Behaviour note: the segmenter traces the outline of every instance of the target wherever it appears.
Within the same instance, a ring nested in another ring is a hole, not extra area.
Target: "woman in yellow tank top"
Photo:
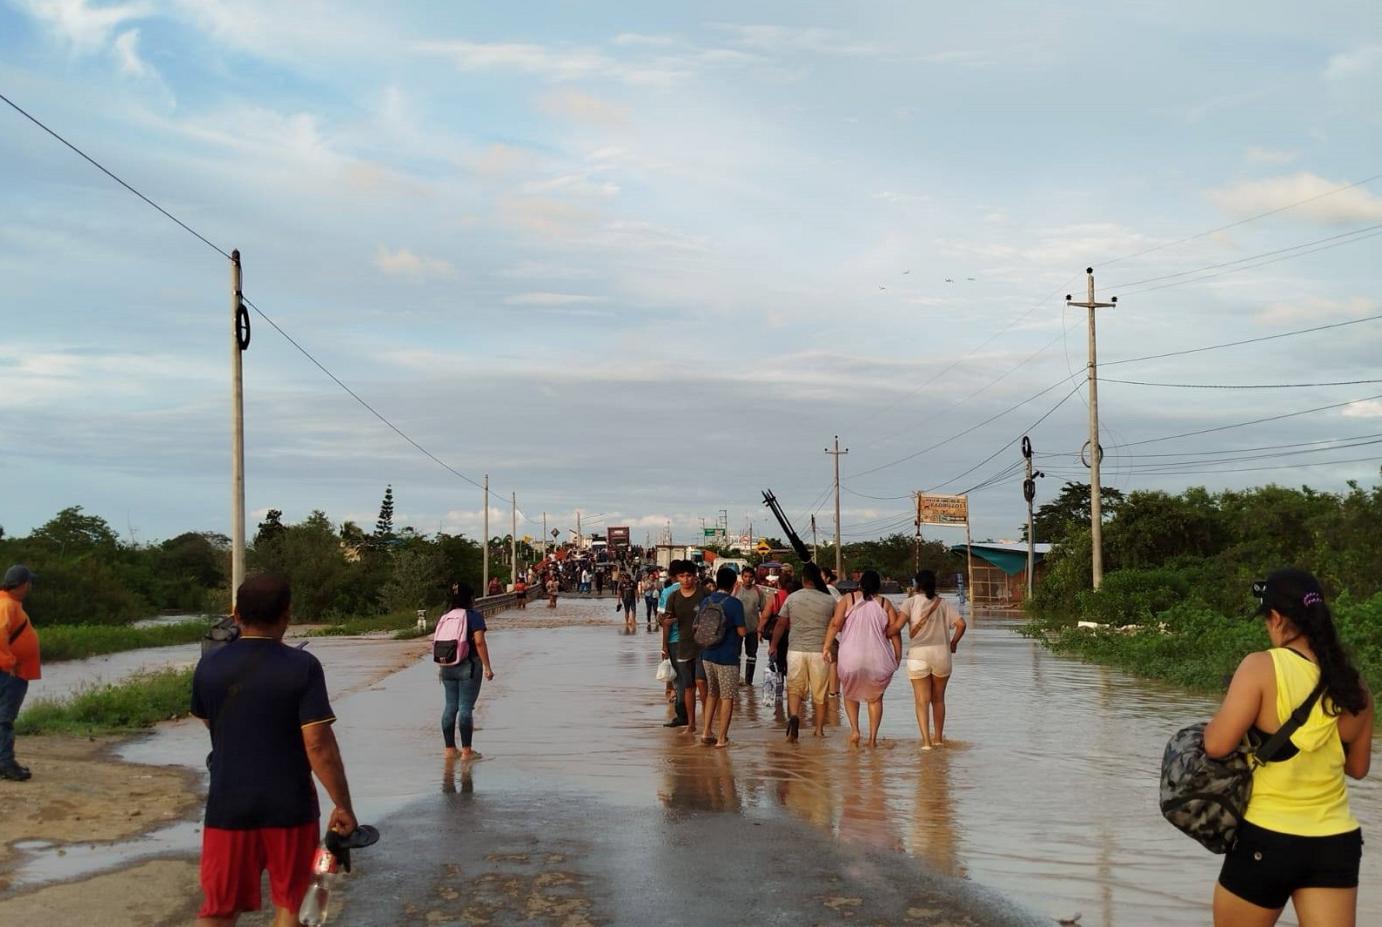
[[[1251,733],[1265,740],[1321,685],[1322,691],[1306,719],[1274,761],[1254,768],[1251,798],[1234,848],[1227,854],[1214,895],[1213,910],[1215,927],[1269,927],[1277,922],[1288,898],[1294,905],[1301,927],[1352,927],[1356,922],[1356,899],[1363,835],[1349,808],[1345,775],[1361,780],[1370,769],[1373,716],[1372,699],[1340,643],[1319,583],[1311,574],[1298,570],[1279,570],[1253,586],[1273,649],[1248,655],[1237,669],[1223,704],[1204,732],[1205,750],[1210,757],[1226,757]]]

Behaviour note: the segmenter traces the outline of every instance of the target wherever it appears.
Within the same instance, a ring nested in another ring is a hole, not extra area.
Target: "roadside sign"
[[[917,517],[919,522],[924,525],[955,526],[968,524],[967,495],[937,495],[917,494]]]
[[[760,540],[755,549],[758,553],[763,554],[771,553],[773,549],[767,542],[766,540]]]

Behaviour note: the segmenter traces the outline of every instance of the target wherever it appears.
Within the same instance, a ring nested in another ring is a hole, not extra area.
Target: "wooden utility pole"
[[[512,507],[511,522],[511,579],[516,585],[518,573],[518,564],[516,552],[517,546],[516,521],[516,491],[511,496]]]
[[[249,344],[249,320],[243,303],[241,258],[238,249],[231,253],[232,319],[232,343],[231,362],[232,384],[232,539],[231,562],[231,609],[235,608],[238,590],[245,577],[245,556],[246,536],[245,513],[243,377],[242,368],[242,354]]]
[[[489,579],[489,515],[488,511],[489,505],[489,486],[488,475],[485,473],[483,487],[483,530],[482,583],[483,595],[488,595]]]
[[[1090,470],[1092,564],[1092,585],[1097,590],[1101,585],[1103,576],[1101,487],[1100,472],[1102,450],[1099,442],[1097,380],[1096,333],[1095,310],[1099,308],[1111,308],[1116,306],[1117,298],[1102,303],[1096,301],[1093,268],[1086,268],[1087,278],[1087,301],[1075,303],[1067,293],[1066,305],[1086,308],[1088,313],[1088,353],[1087,376],[1089,395],[1090,428],[1088,465]]]
[[[1033,452],[1029,437],[1024,435],[1021,442],[1022,452],[1025,459],[1025,477],[1023,485],[1023,493],[1027,506],[1027,534],[1028,548],[1027,571],[1027,600],[1031,598],[1034,593],[1035,544],[1033,507],[1035,495],[1035,478],[1045,477],[1043,472],[1033,470]]]
[[[843,568],[841,538],[840,494],[839,465],[839,457],[848,453],[848,447],[841,452],[839,445],[838,434],[834,438],[834,451],[826,447],[825,452],[832,455],[834,463],[835,523],[835,570],[837,581],[843,579]]]

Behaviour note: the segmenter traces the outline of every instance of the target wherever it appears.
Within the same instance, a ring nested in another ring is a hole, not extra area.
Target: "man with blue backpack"
[[[702,743],[722,749],[729,745],[728,735],[740,673],[741,642],[747,632],[743,605],[733,593],[738,576],[730,567],[720,567],[715,576],[715,590],[702,600],[694,620],[694,639],[700,648],[707,684]],[[717,735],[711,735],[717,716],[719,721]]]

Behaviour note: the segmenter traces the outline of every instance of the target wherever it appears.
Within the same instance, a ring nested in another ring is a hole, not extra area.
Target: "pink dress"
[[[854,701],[871,701],[882,696],[899,664],[887,635],[888,621],[887,613],[878,601],[861,599],[849,609],[839,638],[839,675],[843,698]]]

